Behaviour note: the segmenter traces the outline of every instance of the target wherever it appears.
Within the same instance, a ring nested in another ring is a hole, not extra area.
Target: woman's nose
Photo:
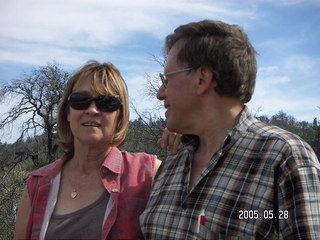
[[[98,113],[99,111],[99,110],[96,105],[94,101],[92,101],[87,110],[86,109],[87,113]]]

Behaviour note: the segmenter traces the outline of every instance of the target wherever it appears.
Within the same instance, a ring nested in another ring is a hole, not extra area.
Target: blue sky
[[[152,55],[162,57],[163,39],[179,25],[204,19],[213,19],[239,25],[245,30],[259,54],[258,61],[258,73],[255,94],[249,105],[253,113],[270,116],[281,110],[293,116],[298,120],[305,120],[310,122],[316,117],[320,120],[320,98],[319,94],[320,84],[319,78],[320,74],[320,0],[226,0],[222,1],[214,0],[161,0],[157,1],[139,0],[20,0],[0,0],[0,83],[12,80],[36,67],[45,65],[54,60],[60,64],[68,71],[74,71],[89,60],[109,61],[115,64],[123,74],[128,86],[131,101],[142,111],[151,110],[156,102],[148,99],[141,93],[146,83],[146,74],[156,76],[163,68],[152,59]],[[1,112],[8,111],[10,103],[4,102],[0,104]],[[136,117],[132,111],[131,118]]]

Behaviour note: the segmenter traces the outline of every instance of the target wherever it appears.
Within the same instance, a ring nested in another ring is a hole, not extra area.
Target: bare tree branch
[[[32,70],[30,74],[25,74],[21,77],[6,84],[0,89],[1,100],[9,98],[13,100],[12,105],[8,112],[1,116],[0,121],[0,129],[2,129],[6,126],[15,122],[19,119],[25,119],[22,124],[21,139],[25,136],[37,136],[39,133],[46,134],[47,140],[47,152],[48,162],[52,161],[53,152],[56,148],[53,144],[53,139],[56,123],[56,117],[58,104],[63,93],[65,83],[69,77],[69,73],[62,70],[58,64],[54,62]]]

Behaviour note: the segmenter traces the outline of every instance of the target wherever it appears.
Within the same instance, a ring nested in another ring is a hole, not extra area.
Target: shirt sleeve
[[[277,216],[279,228],[280,239],[320,239],[320,173],[319,168],[312,166],[299,166],[292,170],[284,177],[282,182],[278,186],[278,203]]]

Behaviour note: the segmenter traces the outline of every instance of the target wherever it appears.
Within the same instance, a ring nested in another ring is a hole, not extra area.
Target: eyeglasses
[[[79,93],[75,92],[77,93],[73,93],[69,96],[68,101],[71,107],[76,110],[83,110],[88,109],[92,102],[94,101],[98,109],[103,112],[111,112],[115,111],[120,108],[122,104],[120,98],[117,96],[105,95],[101,95],[94,97],[90,96],[89,94],[83,93]]]
[[[193,69],[192,67],[188,68],[187,68],[171,72],[165,73],[161,74],[163,73],[159,73],[159,76],[161,80],[164,87],[166,88],[167,84],[168,84],[168,80],[167,76],[182,72],[194,70]]]

